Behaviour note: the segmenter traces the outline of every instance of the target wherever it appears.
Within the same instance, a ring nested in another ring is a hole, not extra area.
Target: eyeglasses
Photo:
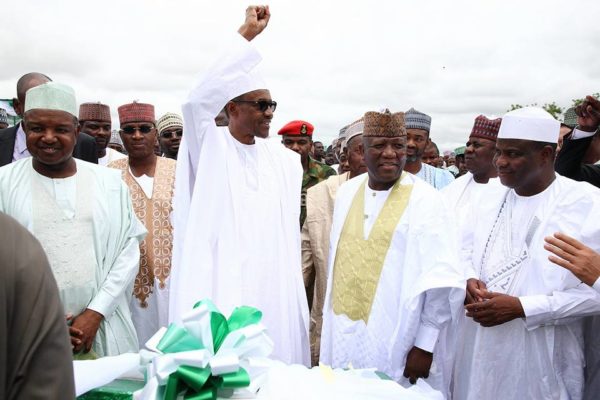
[[[247,103],[252,104],[256,107],[262,112],[265,112],[269,108],[271,112],[275,112],[277,106],[277,102],[268,100],[259,100],[255,101],[247,100],[232,100],[232,102],[237,103]]]
[[[161,138],[171,138],[175,136],[178,137],[182,137],[183,133],[183,131],[182,129],[178,129],[176,130],[168,131],[164,131],[160,134]]]
[[[135,131],[139,131],[143,134],[147,134],[151,132],[154,128],[154,126],[150,125],[142,125],[138,127],[128,126],[127,126],[121,129],[121,132],[125,134],[130,135],[135,133]]]

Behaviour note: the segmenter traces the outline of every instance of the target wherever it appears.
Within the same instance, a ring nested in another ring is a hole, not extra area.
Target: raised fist
[[[253,39],[265,29],[268,24],[271,15],[268,6],[249,6],[246,10],[246,18],[244,24],[239,28],[238,32],[245,38],[249,41],[253,40]]]

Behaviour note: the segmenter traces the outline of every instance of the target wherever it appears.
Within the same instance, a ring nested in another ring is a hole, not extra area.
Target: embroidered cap
[[[571,107],[565,112],[564,117],[562,124],[572,129],[577,125],[577,118],[576,109],[575,107]]]
[[[78,116],[75,94],[74,90],[70,86],[55,82],[48,82],[32,88],[26,92],[25,106],[24,109],[25,112],[36,109],[42,109],[64,111],[76,117]]]
[[[131,122],[148,122],[155,123],[155,115],[154,106],[150,104],[140,103],[136,101],[131,103],[123,105],[118,108],[119,119],[121,125]]]
[[[432,120],[430,116],[414,109],[415,108],[411,108],[405,112],[405,117],[404,115],[405,121],[406,129],[421,129],[430,132],[431,122]]]
[[[123,143],[119,133],[118,130],[112,130],[111,132],[111,136],[109,144],[117,144],[123,146]]]
[[[498,139],[517,139],[534,141],[552,143],[557,143],[559,138],[560,124],[553,116],[541,108],[537,107],[525,107],[507,113],[503,117],[498,135]]]
[[[345,133],[345,137],[342,145],[342,149],[346,148],[349,141],[354,137],[363,135],[364,127],[364,117],[363,117],[347,126]]]
[[[491,140],[496,141],[500,127],[502,119],[500,118],[495,119],[491,120],[483,115],[479,115],[475,120],[470,136],[473,137],[477,137]]]
[[[90,102],[81,104],[79,108],[79,121],[92,121],[111,122],[110,108],[108,105],[102,104],[99,102],[94,103]]]
[[[168,112],[159,118],[157,122],[157,129],[160,134],[164,130],[168,128],[174,127],[183,128],[183,119],[177,114]]]
[[[373,111],[365,113],[364,118],[363,137],[397,137],[406,136],[405,119],[405,114],[402,112],[392,113],[387,109],[383,112],[373,112]]]

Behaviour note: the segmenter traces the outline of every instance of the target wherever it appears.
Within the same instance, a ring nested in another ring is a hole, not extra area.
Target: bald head
[[[17,98],[13,100],[15,110],[18,115],[22,117],[25,103],[26,92],[30,89],[50,81],[52,81],[49,77],[41,73],[33,72],[24,75],[18,80],[17,85]]]

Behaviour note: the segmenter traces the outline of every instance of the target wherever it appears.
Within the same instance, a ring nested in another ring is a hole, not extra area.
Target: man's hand
[[[594,132],[600,125],[600,101],[592,96],[586,96],[586,97],[583,103],[576,107],[576,113],[578,116],[577,120],[578,128],[583,131],[590,132]]]
[[[428,378],[433,358],[433,353],[428,352],[413,345],[407,356],[405,368],[403,374],[405,378],[408,378],[411,384],[415,384],[418,378]]]
[[[511,296],[504,294],[489,292],[483,294],[484,300],[482,301],[467,305],[465,307],[467,311],[466,317],[472,317],[474,321],[485,327],[490,327],[499,325],[521,317],[525,317],[524,311],[518,297]]]
[[[75,329],[81,332],[81,336],[82,346],[75,347],[75,352],[83,349],[86,353],[90,351],[98,329],[104,317],[99,313],[90,309],[86,309],[74,319],[70,329]]]
[[[78,353],[81,349],[83,344],[82,339],[83,333],[80,329],[74,328],[69,324],[73,319],[73,315],[69,313],[65,317],[66,321],[68,325],[70,338],[73,351]]]
[[[471,304],[483,301],[484,297],[483,298],[484,293],[487,293],[486,283],[474,278],[472,278],[467,280],[465,304]]]
[[[265,29],[268,24],[271,15],[268,6],[249,6],[246,10],[246,18],[244,24],[240,27],[238,31],[243,37],[249,41],[251,41]]]
[[[548,257],[550,261],[570,271],[583,282],[590,286],[592,286],[600,276],[600,254],[571,237],[561,233],[555,233],[553,237],[546,237],[545,240],[544,248],[554,254]]]

